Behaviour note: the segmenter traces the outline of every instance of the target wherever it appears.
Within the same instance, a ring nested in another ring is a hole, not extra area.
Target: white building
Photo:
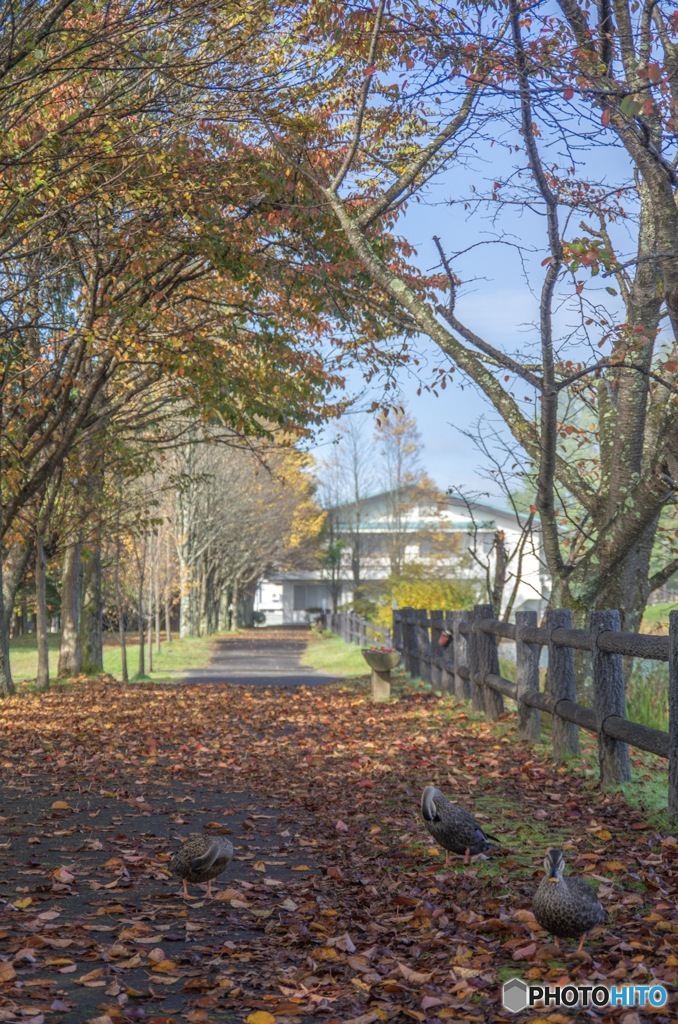
[[[318,610],[332,608],[332,590],[339,591],[338,606],[349,604],[353,598],[353,557],[359,558],[361,585],[372,588],[390,575],[395,550],[403,563],[431,563],[449,567],[450,578],[473,578],[484,581],[483,568],[471,557],[471,551],[494,572],[495,538],[500,530],[509,558],[522,545],[520,578],[516,580],[518,557],[515,553],[508,564],[506,594],[516,587],[513,611],[530,609],[542,611],[549,596],[550,585],[540,553],[540,533],[534,528],[524,537],[527,520],[504,509],[452,497],[426,495],[412,487],[398,510],[395,506],[393,492],[383,492],[364,499],[358,504],[349,503],[329,509],[333,538],[344,543],[341,565],[332,589],[326,571],[287,571],[261,581],[256,592],[254,610],[265,614],[266,625],[283,625],[307,622]]]

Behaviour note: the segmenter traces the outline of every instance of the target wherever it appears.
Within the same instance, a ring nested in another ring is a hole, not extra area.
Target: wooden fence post
[[[405,606],[401,612],[401,620],[403,639],[403,659],[406,670],[413,677],[419,675],[419,664],[417,653],[414,631],[414,609],[409,606]]]
[[[361,647],[364,648],[368,646],[367,626],[367,622],[364,618],[360,617],[358,621],[359,627],[359,639],[358,641]]]
[[[431,684],[434,691],[446,692],[443,677],[443,658],[444,650],[439,643],[442,633],[444,625],[444,612],[441,610],[431,610],[430,617],[431,621],[430,638],[431,660]]]
[[[555,699],[552,721],[552,739],[554,758],[560,761],[570,756],[579,754],[579,745],[578,730],[575,725],[560,718],[557,713],[557,701],[564,699],[576,701],[574,650],[566,647],[560,647],[550,640],[548,646],[548,691]],[[554,609],[546,612],[545,624],[550,633],[559,628],[572,628],[572,615],[570,610]]]
[[[669,615],[669,635],[670,639],[669,654],[669,768],[668,791],[668,807],[669,819],[673,822],[678,822],[678,611],[673,610]]]
[[[447,617],[451,619],[453,635],[454,681],[454,692],[456,699],[462,701],[471,699],[473,688],[472,680],[462,678],[458,670],[463,666],[470,669],[470,633],[461,633],[461,626],[470,627],[471,621],[468,611],[454,611]]]
[[[515,616],[516,626],[516,655],[518,722],[518,737],[522,740],[537,742],[541,736],[541,718],[539,710],[522,703],[522,694],[530,690],[540,690],[539,665],[539,645],[525,641],[522,637],[522,627],[536,628],[538,623],[537,611],[518,611]]]
[[[631,777],[628,744],[604,734],[605,721],[614,715],[626,719],[625,689],[622,655],[601,651],[597,642],[598,636],[605,631],[621,631],[620,613],[616,610],[601,610],[590,613],[590,630],[593,674],[594,704],[597,721],[601,787],[616,786],[629,781]]]
[[[393,647],[403,653],[403,641],[402,618],[401,610],[394,608],[392,612],[392,634],[391,643]]]
[[[419,665],[419,675],[422,680],[430,684],[432,680],[431,665],[431,648],[429,639],[428,620],[428,614],[426,609],[419,609],[414,612],[416,622],[415,627],[415,632]]]
[[[455,658],[453,614],[449,612],[444,615],[444,630],[450,635],[446,646],[442,647],[439,646],[441,677],[441,689],[443,693],[449,695],[455,693],[455,681],[454,670]]]
[[[476,681],[476,677],[480,672],[480,664],[478,650],[478,635],[476,631],[476,622],[479,617],[478,610],[484,606],[476,605],[470,617],[468,640],[468,662],[472,687],[471,694],[472,710],[483,713],[485,709],[483,687],[482,683]]]
[[[499,665],[497,639],[493,634],[486,633],[476,627],[476,649],[478,664],[478,670],[481,678],[488,674],[499,675]],[[488,686],[482,685],[481,690],[484,708],[487,721],[494,722],[504,711],[503,695],[495,691]],[[491,604],[475,606],[475,618],[476,624],[482,619],[494,619],[494,610]]]

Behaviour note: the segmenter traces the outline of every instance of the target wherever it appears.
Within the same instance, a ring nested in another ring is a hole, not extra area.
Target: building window
[[[294,584],[293,606],[295,611],[321,608],[323,599],[328,599],[329,595],[327,587],[323,585],[311,584]]]

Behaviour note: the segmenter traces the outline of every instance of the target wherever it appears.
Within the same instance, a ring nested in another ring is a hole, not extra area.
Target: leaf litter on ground
[[[341,686],[305,689],[222,686],[128,689],[112,684],[79,684],[77,689],[7,701],[0,707],[3,781],[1,899],[0,1020],[104,1024],[239,1021],[270,1022],[477,1021],[511,1020],[501,1006],[501,982],[514,975],[530,981],[673,985],[677,966],[676,836],[658,831],[618,795],[599,792],[593,779],[551,763],[547,750],[519,743],[503,723],[492,729],[450,701],[418,693],[384,705],[372,705],[364,694]],[[531,901],[548,845],[562,845],[571,871],[593,880],[611,917],[607,927],[587,939],[582,957],[566,941],[558,951],[531,914]],[[469,809],[501,840],[501,847],[465,866],[457,859],[448,870],[419,819],[419,793],[430,782]],[[215,899],[206,900],[204,887],[192,886],[186,902],[167,862],[179,840],[202,830],[231,837],[236,858],[215,884]],[[651,1015],[658,1024],[673,1017],[667,1008]],[[542,1011],[551,1024],[567,1018]]]

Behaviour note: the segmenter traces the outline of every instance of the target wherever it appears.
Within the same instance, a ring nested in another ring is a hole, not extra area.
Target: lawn
[[[301,659],[301,665],[320,671],[326,671],[338,676],[342,676],[347,679],[367,675],[370,671],[363,658],[359,646],[348,644],[341,638],[329,632],[310,637],[306,651]]]
[[[148,671],[148,651],[146,647],[146,677],[155,682],[173,682],[183,670],[205,667],[209,661],[216,636],[207,637],[177,639],[162,643],[160,653],[153,653],[153,672]],[[12,640],[10,648],[10,663],[14,680],[18,683],[35,681],[37,671],[37,653],[35,635],[31,634]],[[121,647],[109,636],[104,647],[104,672],[117,678],[122,677],[121,658]],[[49,635],[50,676],[54,680],[57,671],[60,634],[54,633]],[[129,678],[133,680],[138,671],[139,643],[127,644],[127,657]]]
[[[643,632],[668,632],[669,624],[669,613],[674,610],[678,610],[678,601],[673,602],[667,602],[647,607],[644,613],[640,631]]]

